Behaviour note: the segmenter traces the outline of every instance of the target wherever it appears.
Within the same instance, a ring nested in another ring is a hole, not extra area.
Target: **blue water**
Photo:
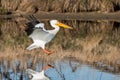
[[[52,80],[120,80],[120,76],[119,75],[115,75],[111,73],[103,72],[94,68],[93,68],[89,65],[81,64],[78,62],[71,62],[70,64],[69,60],[65,61],[67,60],[63,61],[55,62],[54,63],[53,65],[55,66],[55,68],[51,68],[45,71],[45,74]],[[20,64],[19,60],[18,62],[14,62],[17,64],[15,65],[12,64],[8,70],[6,69],[5,65],[7,65],[7,63],[5,60],[0,66],[0,78],[1,78],[0,80],[30,80],[29,77],[29,75],[24,71],[26,70],[22,70],[22,71],[18,69],[18,71],[14,71],[13,66],[20,67],[17,65],[21,65]],[[35,70],[37,71],[41,71],[43,64],[40,62],[37,63],[34,68],[32,68],[31,66],[32,62],[30,63],[29,61],[28,65],[29,69],[30,67]]]

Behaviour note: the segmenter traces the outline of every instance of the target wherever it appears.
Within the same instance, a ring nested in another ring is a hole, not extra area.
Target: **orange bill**
[[[73,28],[67,25],[60,22],[59,22],[56,24],[60,27],[71,29],[73,29]]]

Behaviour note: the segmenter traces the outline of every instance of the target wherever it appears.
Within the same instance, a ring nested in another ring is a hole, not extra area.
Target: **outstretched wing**
[[[26,23],[27,27],[27,29],[25,30],[27,33],[27,35],[30,35],[34,30],[34,28],[40,28],[44,29],[44,23],[40,23],[40,21],[36,19],[33,15],[28,15],[30,16],[25,17],[30,21]]]
[[[49,42],[53,39],[55,35],[45,31],[42,29],[34,29],[34,30],[30,36],[29,37],[33,39],[33,41],[37,40],[41,40],[45,42]]]
[[[45,30],[44,27],[45,24],[43,23],[39,23],[37,24],[36,24],[34,28],[43,28],[41,29]]]
[[[30,15],[26,18],[30,21],[27,23],[26,24],[27,26],[32,28],[36,27],[34,26],[40,23],[40,21],[36,19],[33,15]]]

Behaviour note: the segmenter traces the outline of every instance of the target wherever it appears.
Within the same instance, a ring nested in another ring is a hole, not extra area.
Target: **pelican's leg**
[[[52,52],[45,49],[42,50],[47,54],[50,55],[52,54]]]

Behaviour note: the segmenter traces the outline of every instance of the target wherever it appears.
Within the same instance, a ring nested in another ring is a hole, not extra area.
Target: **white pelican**
[[[45,53],[47,53],[49,56],[52,52],[45,49],[46,42],[47,43],[48,43],[54,38],[58,31],[59,31],[60,27],[71,29],[73,28],[69,26],[62,23],[57,20],[50,20],[50,22],[51,26],[55,29],[51,30],[47,30],[44,28],[44,24],[42,24],[42,28],[40,23],[33,25],[35,26],[33,31],[32,34],[29,35],[30,39],[31,37],[33,41],[33,44],[32,44],[28,47],[25,49],[30,50],[41,47]]]
[[[31,69],[28,69],[26,70],[28,74],[32,75],[32,79],[30,80],[51,80],[46,76],[45,75],[45,70],[47,70],[49,68],[54,68],[54,67],[48,64],[48,65],[43,68],[41,72],[37,72]]]

